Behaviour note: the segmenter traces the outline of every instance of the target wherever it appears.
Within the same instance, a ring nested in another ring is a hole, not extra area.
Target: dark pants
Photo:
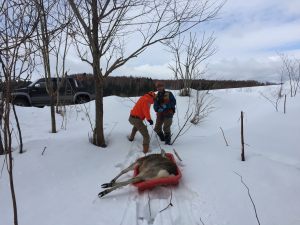
[[[156,119],[156,121],[154,131],[159,134],[160,133],[164,132],[165,135],[171,135],[171,129],[172,121],[172,117],[166,117],[158,115]]]
[[[143,122],[141,119],[130,116],[129,119],[130,124],[134,125],[133,126],[132,131],[130,137],[133,139],[137,131],[139,131],[143,137],[143,145],[149,145],[150,141],[150,137],[148,132],[147,127]]]

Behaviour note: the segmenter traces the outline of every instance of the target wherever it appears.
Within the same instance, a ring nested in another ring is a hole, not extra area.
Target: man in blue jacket
[[[159,137],[161,141],[165,141],[165,144],[171,145],[171,127],[174,113],[175,113],[176,100],[174,96],[170,91],[166,91],[163,83],[159,81],[155,85],[158,92],[154,101],[154,109],[157,114],[157,116],[154,130],[157,134]]]

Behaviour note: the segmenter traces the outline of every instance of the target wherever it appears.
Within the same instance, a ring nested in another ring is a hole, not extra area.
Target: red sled
[[[180,179],[181,179],[182,174],[177,165],[173,155],[170,153],[166,153],[166,155],[170,160],[176,164],[177,170],[177,174],[174,176],[167,177],[154,179],[151,180],[134,183],[132,184],[137,187],[139,191],[143,191],[147,189],[151,189],[157,186],[166,185],[176,185],[178,184]],[[137,165],[134,169],[134,177],[138,175],[139,173],[139,169]]]

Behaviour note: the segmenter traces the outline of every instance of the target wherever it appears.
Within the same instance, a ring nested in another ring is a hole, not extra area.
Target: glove
[[[152,121],[151,119],[147,121],[150,123],[148,124],[153,125],[153,120]]]
[[[167,109],[167,105],[165,104],[163,104],[162,107],[163,109]]]

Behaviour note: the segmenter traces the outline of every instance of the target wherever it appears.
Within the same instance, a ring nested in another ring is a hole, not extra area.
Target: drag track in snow
[[[200,225],[204,224],[202,220],[199,216],[201,209],[201,203],[200,198],[196,192],[188,188],[183,179],[181,179],[179,186],[159,186],[151,190],[140,192],[136,189],[132,192],[128,192],[128,197],[125,208],[121,217],[121,221],[120,225],[180,225],[185,224],[196,225]],[[133,141],[129,150],[126,156],[122,162],[115,164],[115,167],[119,168],[121,171],[133,163],[139,158],[144,156],[141,150],[143,146],[137,141]],[[127,179],[131,178],[132,174],[125,174],[119,179]],[[158,143],[153,143],[150,148],[154,149],[158,147]],[[203,212],[205,218],[208,218],[210,213]],[[178,165],[182,171],[184,165],[182,163],[178,164]]]

